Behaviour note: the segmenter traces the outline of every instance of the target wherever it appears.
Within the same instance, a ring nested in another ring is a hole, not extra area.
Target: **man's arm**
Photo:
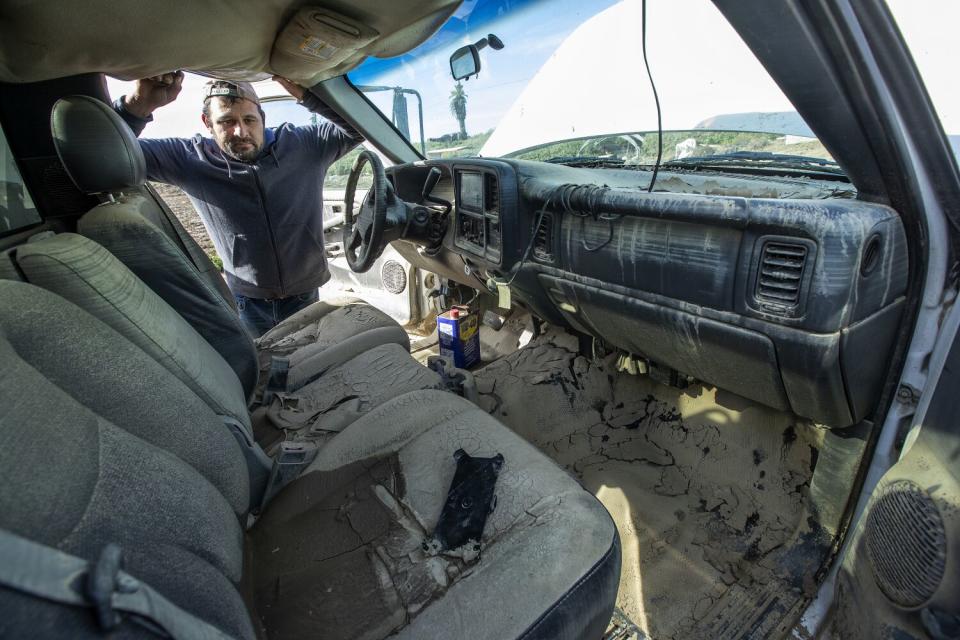
[[[122,96],[113,101],[112,106],[115,112],[120,116],[133,132],[135,136],[139,137],[146,125],[153,120],[152,114],[145,117],[137,116],[127,109],[125,102],[127,96]]]
[[[132,93],[118,98],[113,104],[113,108],[138,136],[146,125],[151,121],[153,111],[174,101],[181,91],[184,74],[181,70],[175,72],[138,80]]]
[[[360,143],[364,141],[364,136],[349,123],[311,91],[307,90],[299,102],[310,111],[319,115],[333,124],[343,135],[355,144]]]
[[[153,111],[174,101],[181,91],[184,75],[182,71],[138,80],[132,93],[120,97],[113,102],[112,106],[137,137],[141,134],[146,125],[153,120]],[[148,179],[167,183],[176,184],[183,148],[177,140],[141,140],[140,145],[145,157]]]
[[[364,136],[310,90],[279,76],[274,76],[273,79],[283,86],[298,102],[309,110],[327,120],[330,124],[318,125],[318,139],[322,144],[326,153],[330,154],[327,160],[329,164],[340,158],[364,140]]]

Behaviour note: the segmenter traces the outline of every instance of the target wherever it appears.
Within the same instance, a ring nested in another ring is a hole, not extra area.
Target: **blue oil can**
[[[480,358],[479,329],[478,313],[470,313],[469,308],[456,306],[437,317],[437,325],[440,354],[452,359],[457,368],[468,368],[479,362]]]

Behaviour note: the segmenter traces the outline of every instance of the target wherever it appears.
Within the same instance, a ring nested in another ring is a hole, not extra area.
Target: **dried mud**
[[[801,600],[811,586],[830,539],[811,514],[809,488],[816,462],[820,428],[783,413],[720,392],[695,386],[682,391],[640,377],[617,373],[612,359],[597,363],[578,355],[576,340],[564,334],[547,335],[475,373],[483,408],[540,448],[596,494],[614,518],[622,539],[623,565],[617,606],[650,638],[759,637],[768,634]]]

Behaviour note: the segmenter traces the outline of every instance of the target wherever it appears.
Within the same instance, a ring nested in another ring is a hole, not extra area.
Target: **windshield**
[[[390,59],[369,58],[348,76],[406,138],[427,157],[505,156],[579,164],[652,164],[657,156],[657,113],[641,50],[641,0],[478,0],[466,2],[436,34],[408,54]],[[662,108],[664,162],[722,156],[725,163],[772,162],[831,158],[740,38],[708,0],[648,1],[647,49]],[[449,57],[457,48],[480,40],[492,33],[504,43],[503,49],[481,48],[479,75],[458,83],[451,78]]]

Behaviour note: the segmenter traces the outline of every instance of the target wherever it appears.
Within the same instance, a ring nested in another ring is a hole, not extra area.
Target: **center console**
[[[499,179],[496,172],[484,168],[456,167],[454,172],[456,211],[455,244],[458,248],[483,259],[488,263],[501,264],[501,203]]]

